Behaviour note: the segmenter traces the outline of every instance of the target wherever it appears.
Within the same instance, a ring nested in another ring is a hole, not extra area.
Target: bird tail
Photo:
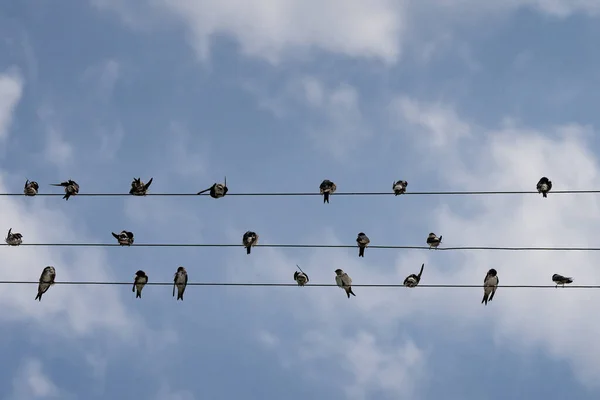
[[[439,238],[439,242],[441,245],[442,240],[442,236],[443,238],[442,234]]]
[[[41,301],[42,295],[41,291],[40,293],[39,291],[38,293],[34,300],[36,300]]]
[[[183,292],[179,293],[178,292],[177,300],[182,300],[183,302]]]
[[[364,247],[359,247],[359,257],[364,257],[364,253],[365,249]]]
[[[65,194],[63,197],[63,199],[67,200],[67,202],[69,198],[69,194]]]
[[[484,302],[486,306],[488,302],[488,296],[489,296],[487,292],[486,293],[485,292],[481,303],[483,304]]]
[[[349,299],[350,295],[351,294],[353,294],[351,295],[356,296],[352,290],[352,288],[350,287],[347,292],[348,296]]]
[[[329,203],[329,194],[330,193],[326,192],[324,194],[324,203]]]
[[[136,298],[141,298],[141,292],[139,289],[136,294]]]
[[[418,276],[419,280],[420,279],[423,272],[424,267],[424,263],[423,263],[419,273]]]
[[[250,253],[251,255],[251,246],[247,246],[246,248],[248,256]]]
[[[203,190],[197,193],[197,195],[199,195],[206,192],[210,190],[212,188],[208,188],[208,189]]]
[[[495,294],[496,289],[494,288],[492,291],[491,295],[490,296],[489,301],[492,301]]]
[[[543,192],[542,194],[544,198],[547,198],[547,193]]]

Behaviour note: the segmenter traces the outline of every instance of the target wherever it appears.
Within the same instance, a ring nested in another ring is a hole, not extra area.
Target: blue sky
[[[0,5],[0,192],[20,192],[26,178],[39,181],[43,192],[61,190],[47,185],[71,178],[81,184],[81,192],[127,192],[133,177],[154,178],[151,192],[195,192],[227,177],[230,192],[316,191],[322,179],[332,179],[341,191],[386,191],[397,178],[409,181],[408,190],[532,190],[543,174],[553,180],[555,190],[600,188],[597,138],[600,56],[597,49],[599,1],[526,1],[425,0],[415,4],[385,0],[248,0],[108,0],[41,2],[26,0]],[[183,303],[174,301],[170,287],[147,286],[140,302],[127,287],[53,286],[38,304],[35,286],[6,285],[0,289],[2,369],[0,387],[1,400],[143,398],[160,400],[231,399],[415,399],[598,398],[599,353],[596,291],[499,289],[491,305],[481,306],[481,289],[357,289],[350,300],[337,288],[189,287]],[[423,245],[429,231],[444,235],[445,246],[593,246],[600,206],[594,195],[551,195],[545,200],[541,196],[455,197],[333,197],[327,206],[317,197],[146,197],[0,198],[0,221],[32,243],[71,242],[112,242],[111,231],[131,230],[139,243],[239,243],[245,230],[258,232],[261,243],[307,243],[352,244],[361,230],[376,244]],[[549,284],[553,272],[574,277],[578,284],[600,284],[594,253],[446,252],[370,249],[360,260],[355,249],[255,249],[249,257],[242,248],[0,248],[1,280],[36,280],[46,264],[57,267],[57,280],[132,281],[136,270],[145,269],[151,281],[170,281],[179,264],[187,268],[191,282],[290,282],[299,263],[314,283],[334,283],[334,269],[343,268],[357,284],[398,283],[425,263],[422,283],[481,284],[488,268],[497,268],[501,284]]]

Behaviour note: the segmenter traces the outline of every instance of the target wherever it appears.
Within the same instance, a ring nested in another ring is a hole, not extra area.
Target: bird
[[[484,295],[481,303],[487,305],[488,301],[492,301],[496,291],[499,281],[496,270],[492,268],[487,273],[484,280]]]
[[[551,191],[552,187],[552,182],[546,177],[542,177],[537,184],[537,191],[542,194],[544,198],[547,198],[547,193]]]
[[[197,193],[199,195],[208,191],[209,191],[209,196],[216,199],[224,197],[227,193],[228,192],[228,188],[226,184],[226,178],[225,176],[224,183],[215,183],[209,188],[204,190]]]
[[[329,203],[329,196],[335,192],[337,188],[335,184],[331,181],[326,179],[320,184],[320,194],[324,195],[323,200],[324,203]]]
[[[136,196],[144,196],[146,195],[149,188],[153,181],[152,177],[147,183],[141,182],[141,178],[133,178],[133,180],[131,184],[131,188],[129,192],[129,194]]]
[[[10,228],[8,232],[7,236],[5,240],[6,243],[11,246],[17,246],[21,244],[22,244],[22,240],[23,236],[21,233],[12,233],[12,228]]]
[[[44,268],[44,269],[39,279],[38,292],[35,300],[41,301],[43,293],[46,293],[50,286],[54,285],[56,276],[56,272],[54,266],[48,266]]]
[[[298,286],[304,286],[309,282],[309,278],[307,274],[297,265],[297,267],[301,270],[294,273],[294,280],[297,282]]]
[[[335,271],[336,275],[335,279],[336,283],[339,287],[344,289],[346,293],[348,298],[350,298],[350,295],[357,296],[353,293],[351,285],[352,284],[352,280],[348,274],[346,273],[341,269],[336,269]]]
[[[175,289],[177,286],[177,300],[183,300],[183,295],[185,291],[187,285],[188,279],[187,271],[183,266],[179,266],[174,276],[173,297],[175,296]]]
[[[442,240],[442,236],[436,237],[438,236],[434,233],[429,233],[426,243],[429,245],[430,249],[432,248],[436,248],[441,244]]]
[[[247,254],[251,254],[251,247],[256,245],[258,243],[258,239],[259,237],[256,233],[251,231],[247,231],[243,236],[242,244],[246,247],[247,253]]]
[[[412,288],[416,287],[420,282],[421,276],[423,272],[424,266],[424,262],[421,267],[420,271],[418,275],[414,274],[409,275],[405,280],[404,279],[403,285],[407,287]]]
[[[117,239],[118,243],[122,246],[129,246],[134,243],[134,234],[131,232],[123,230],[120,234],[116,234],[112,231],[112,236]]]
[[[39,187],[38,183],[34,181],[30,181],[27,179],[24,186],[24,194],[27,196],[34,196],[38,194]]]
[[[558,285],[562,285],[563,288],[565,284],[568,284],[573,283],[573,278],[571,277],[566,277],[559,274],[553,274],[552,279],[553,282],[556,283],[556,287],[557,289]]]
[[[369,244],[370,240],[365,233],[361,232],[360,232],[357,237],[356,241],[358,245],[359,249],[359,257],[364,257],[364,253],[365,249]]]
[[[135,292],[137,288],[136,298],[141,298],[141,293],[143,288],[148,281],[148,277],[144,271],[140,270],[138,270],[135,277],[134,282],[132,289],[132,292]]]
[[[393,189],[395,196],[397,196],[406,192],[407,184],[408,184],[407,181],[399,180],[393,183]]]
[[[65,193],[64,197],[62,198],[68,201],[69,197],[77,195],[79,192],[79,185],[74,181],[70,179],[68,181],[62,182],[59,184],[51,184],[49,185],[56,186],[60,186],[64,187]]]

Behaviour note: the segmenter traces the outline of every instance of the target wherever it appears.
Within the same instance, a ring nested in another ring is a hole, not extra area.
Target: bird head
[[[496,270],[492,268],[492,269],[489,270],[488,273],[489,276],[493,276],[493,277],[497,275],[497,271]]]
[[[343,272],[343,270],[341,269],[336,269],[335,271],[336,275],[341,275]]]
[[[185,268],[183,266],[179,266],[177,270],[178,274],[180,272],[186,272]]]
[[[139,269],[136,273],[136,276],[139,277],[145,277],[146,275],[144,271],[140,270]]]

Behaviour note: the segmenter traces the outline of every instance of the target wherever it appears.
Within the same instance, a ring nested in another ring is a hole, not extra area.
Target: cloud
[[[0,75],[0,140],[6,139],[8,136],[8,131],[13,119],[13,114],[22,96],[24,82],[18,70],[14,69],[10,69]]]
[[[7,399],[14,400],[44,399],[59,398],[64,398],[64,394],[59,389],[43,371],[43,366],[40,360],[33,358],[28,358],[23,360],[19,369],[13,381],[13,394]]]
[[[96,92],[99,97],[105,100],[109,99],[112,95],[115,87],[121,75],[121,64],[116,60],[112,59],[108,59],[90,66],[83,72],[82,77],[83,82],[90,83],[92,87]]]

